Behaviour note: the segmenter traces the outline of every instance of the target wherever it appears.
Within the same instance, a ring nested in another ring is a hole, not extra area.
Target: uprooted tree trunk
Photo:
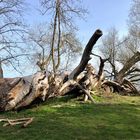
[[[117,92],[124,95],[126,94],[129,95],[140,95],[139,91],[136,88],[131,82],[132,81],[130,81],[125,78],[132,67],[133,66],[138,62],[140,61],[140,52],[136,52],[125,64],[121,70],[119,71],[115,77],[116,77],[115,81],[108,81],[108,80],[103,82],[102,85],[102,87],[106,90],[110,91],[111,92]]]
[[[88,79],[95,79],[95,83],[97,82],[96,77],[94,74],[90,74],[92,73],[90,68],[85,69],[87,65],[89,60],[91,59],[90,56],[92,49],[98,39],[102,36],[102,32],[100,30],[96,30],[96,31],[91,38],[88,43],[85,49],[81,60],[79,64],[71,73],[66,80],[66,76],[55,75],[54,77],[54,74],[47,74],[44,72],[39,72],[31,76],[9,79],[0,79],[1,84],[0,85],[0,109],[1,111],[5,111],[14,109],[18,109],[29,105],[35,100],[38,98],[42,99],[44,101],[51,97],[54,97],[60,95],[64,95],[69,92],[75,88],[76,88],[82,93],[88,96],[89,99],[93,102],[94,102],[94,100],[90,94],[88,90],[90,87],[91,81]],[[83,72],[82,74],[80,73]]]
[[[91,59],[90,54],[91,56],[91,52],[93,48],[93,47],[97,41],[102,35],[102,32],[100,30],[96,30],[96,31],[90,39],[88,43],[89,44],[87,44],[82,57],[80,64],[73,70],[69,76],[69,79],[76,79],[76,78],[85,68],[88,63],[88,61]]]
[[[139,91],[137,89],[132,82],[127,79],[126,78],[128,72],[129,74],[129,72],[132,67],[133,66],[138,62],[140,61],[140,52],[136,52],[126,63],[123,67],[117,74],[115,77],[116,77],[114,81],[112,81],[104,80],[102,83],[102,87],[105,91],[110,92],[117,92],[122,95],[140,95]]]
[[[55,97],[58,96],[63,96],[73,92],[71,92],[75,90],[78,91],[73,93],[77,95],[85,94],[85,100],[89,99],[93,102],[95,102],[93,98],[90,93],[91,89],[97,87],[103,88],[106,90],[107,88],[119,92],[124,92],[122,91],[128,92],[137,91],[137,89],[127,80],[123,80],[123,83],[116,82],[112,81],[106,81],[104,78],[103,70],[105,62],[108,60],[106,59],[102,59],[100,56],[100,65],[98,73],[96,74],[94,69],[91,64],[88,64],[88,61],[92,58],[90,57],[93,47],[97,41],[102,35],[102,31],[98,30],[96,30],[86,46],[80,62],[78,66],[68,75],[62,74],[64,75],[60,75],[48,74],[45,72],[38,72],[35,74],[30,76],[18,78],[1,78],[0,81],[0,111],[5,111],[22,108],[28,106],[34,101],[37,99],[41,99],[41,101],[45,101],[49,98]],[[127,65],[127,70],[132,65],[129,65],[129,67]]]

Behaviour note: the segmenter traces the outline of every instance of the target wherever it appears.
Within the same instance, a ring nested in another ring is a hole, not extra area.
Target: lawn
[[[34,117],[34,121],[26,128],[22,128],[19,126],[11,126],[3,127],[1,122],[0,125],[0,140],[136,140],[140,139],[140,97],[123,97],[114,95],[112,96],[95,96],[97,103],[95,104],[89,102],[85,103],[75,100],[67,100],[67,98],[54,99],[49,101],[48,103],[44,103],[43,105],[39,105],[30,109],[23,110],[19,112],[14,111],[0,114],[0,118],[13,118],[30,117]]]

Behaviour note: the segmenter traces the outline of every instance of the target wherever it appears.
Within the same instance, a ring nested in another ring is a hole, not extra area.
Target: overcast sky
[[[84,22],[84,20],[76,20],[76,23],[79,29],[78,34],[77,34],[80,39],[84,45],[85,45],[88,40],[94,31],[98,28],[100,28],[103,32],[105,35],[109,28],[114,27],[119,30],[120,35],[124,36],[127,32],[127,22],[129,11],[131,4],[131,0],[83,0],[85,8],[87,8],[89,13],[86,18]],[[27,20],[29,24],[37,24],[41,21],[45,21],[47,19],[40,16],[37,10],[39,4],[38,4],[37,0],[26,0],[29,4],[30,10],[27,10],[28,15],[26,15],[26,22]],[[20,75],[17,73],[15,73],[14,76],[12,70],[9,74],[9,71],[6,70],[5,72],[5,76],[8,77],[14,77]]]

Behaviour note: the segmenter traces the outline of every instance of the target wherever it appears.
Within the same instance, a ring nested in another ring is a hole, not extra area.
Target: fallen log
[[[94,100],[90,94],[89,89],[91,82],[91,80],[87,81],[90,76],[92,74],[87,72],[84,76],[85,76],[89,75],[87,79],[87,80],[81,82],[81,79],[79,78],[80,73],[84,71],[90,59],[90,55],[93,47],[97,41],[102,35],[102,31],[98,30],[96,30],[92,37],[90,39],[86,47],[82,56],[82,58],[79,64],[68,76],[68,78],[65,77],[64,80],[61,76],[57,76],[52,73],[53,74],[47,75],[46,73],[42,72],[38,72],[35,74],[27,77],[15,78],[11,80],[12,79],[0,79],[0,83],[1,81],[2,83],[0,86],[0,88],[3,88],[4,92],[0,92],[0,109],[1,111],[5,111],[22,108],[28,106],[34,101],[38,98],[39,98],[43,101],[47,100],[48,98],[63,95],[70,91],[74,88],[77,87],[79,91],[83,91],[83,94],[87,95],[90,100],[94,102]],[[87,86],[84,86],[85,82]],[[83,85],[79,85],[82,84],[84,84]]]
[[[129,71],[131,67],[135,64],[140,61],[140,52],[138,51],[135,53],[134,54],[126,63],[123,67],[118,73],[116,77],[116,81],[121,84],[122,84],[123,80],[126,75],[127,71]]]
[[[102,59],[100,56],[100,65],[98,73],[96,74],[94,69],[91,64],[88,64],[89,60],[91,59],[90,55],[92,54],[91,50],[92,52],[93,47],[97,41],[102,35],[102,31],[100,30],[96,30],[92,37],[90,39],[85,49],[80,62],[78,66],[68,75],[54,75],[54,73],[38,72],[33,75],[25,77],[16,78],[8,79],[0,79],[0,111],[7,111],[15,109],[23,108],[32,104],[32,102],[38,99],[42,100],[40,101],[45,101],[49,98],[55,97],[58,96],[63,96],[70,92],[74,89],[77,89],[77,93],[73,93],[78,95],[78,93],[83,94],[85,95],[86,99],[90,99],[92,102],[96,102],[90,94],[90,91],[94,88],[98,88],[106,86],[108,87],[115,92],[124,92],[122,91],[128,92],[129,88],[131,92],[132,91],[136,90],[134,86],[128,82],[121,83],[112,81],[105,81],[103,71],[104,65],[107,60],[108,59]],[[29,120],[25,125],[24,127],[29,124],[33,120]],[[13,125],[11,124],[15,123],[10,120],[6,125],[10,124]],[[16,123],[20,123],[22,122],[18,122]]]
[[[125,79],[124,79],[121,85],[120,83],[119,83],[115,81],[109,81],[107,80],[103,82],[102,83],[101,87],[105,90],[103,91],[110,92],[114,92],[118,93],[122,95],[130,95],[135,96],[136,95],[140,95],[139,91],[138,91],[134,85],[129,81]]]

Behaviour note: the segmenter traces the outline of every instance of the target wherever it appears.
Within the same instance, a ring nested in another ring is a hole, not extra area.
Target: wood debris
[[[34,118],[32,116],[31,118],[27,118],[13,119],[7,119],[9,118],[0,119],[0,122],[4,122],[3,127],[9,126],[13,126],[21,124],[21,127],[26,127],[30,124],[31,124]]]

